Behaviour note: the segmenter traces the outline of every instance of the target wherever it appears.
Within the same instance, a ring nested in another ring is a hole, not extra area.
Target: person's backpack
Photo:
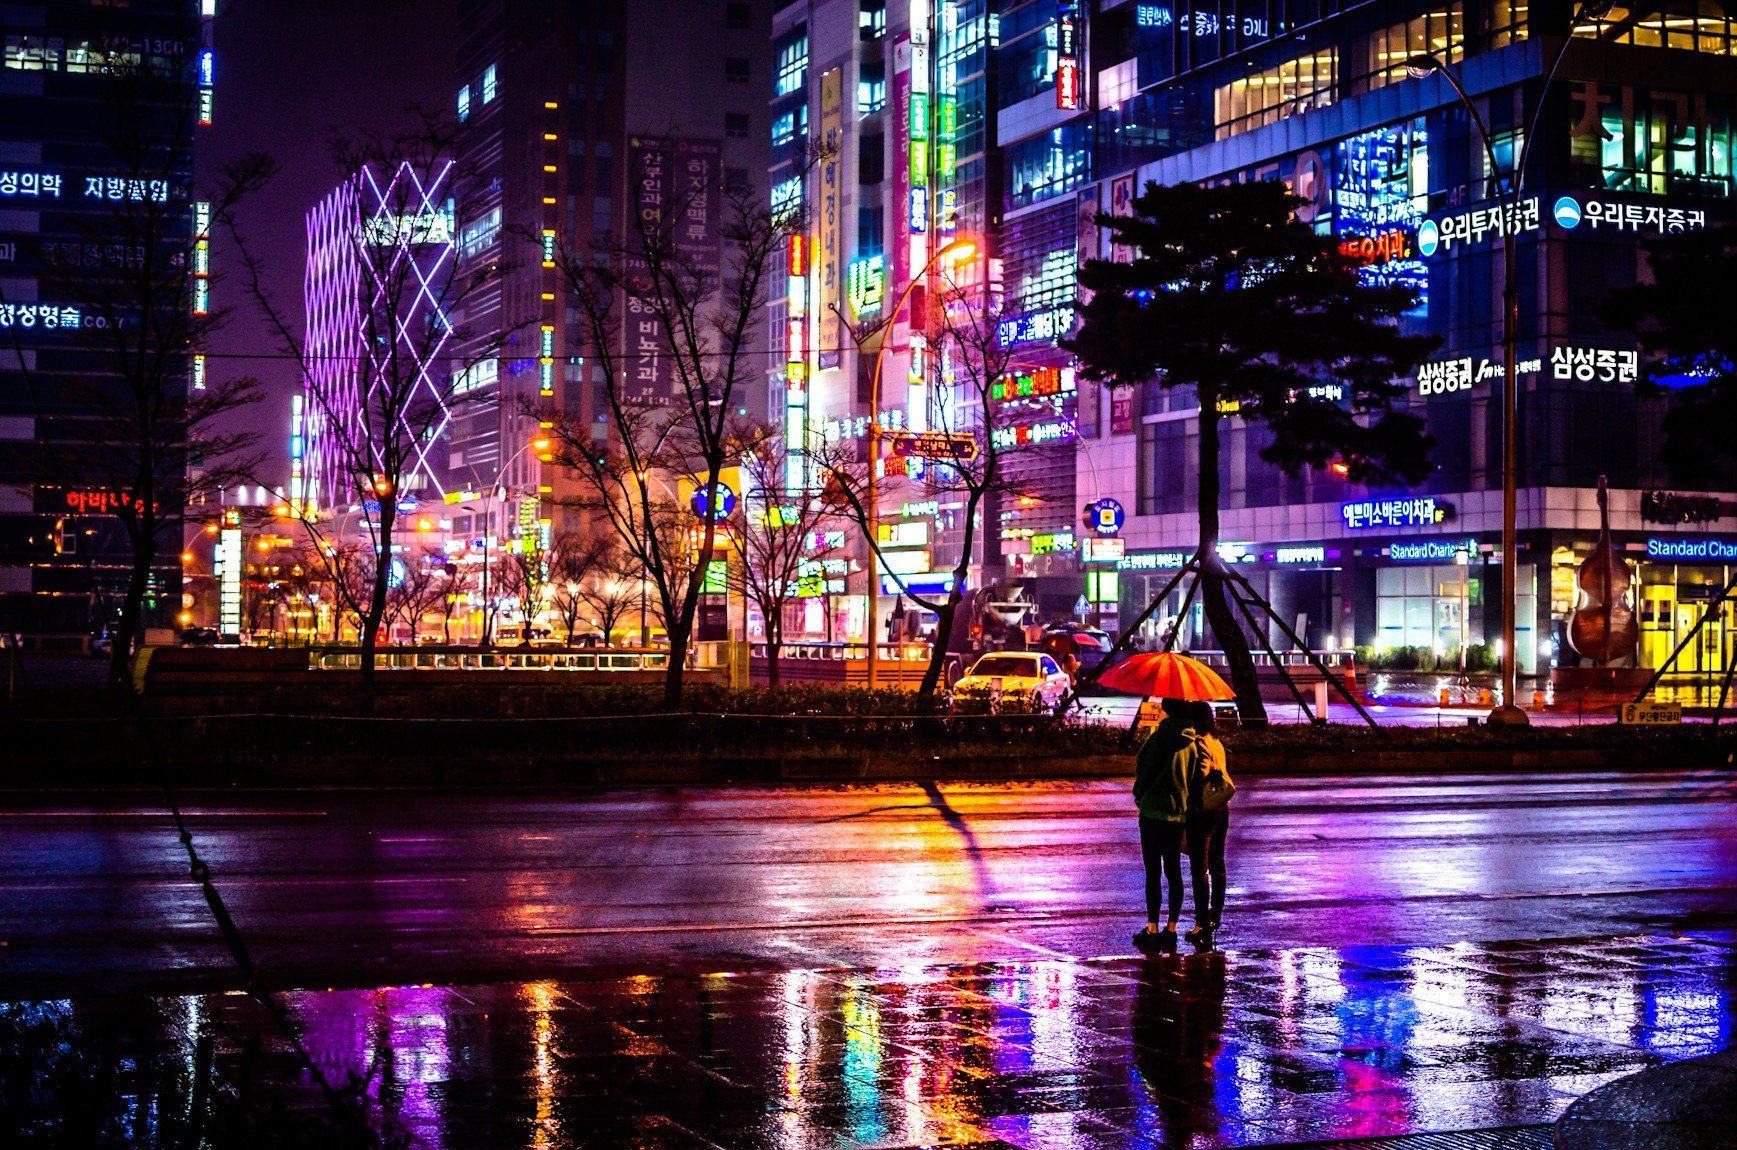
[[[1195,740],[1197,759],[1204,773],[1201,791],[1201,808],[1203,812],[1211,812],[1226,808],[1237,788],[1226,771],[1216,769],[1216,760],[1210,753],[1204,739],[1198,736]]]

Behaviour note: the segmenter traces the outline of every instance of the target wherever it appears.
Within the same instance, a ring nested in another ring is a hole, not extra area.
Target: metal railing
[[[787,642],[779,645],[780,660],[867,661],[867,643],[827,642]],[[900,643],[884,642],[877,645],[877,660],[893,663],[927,663],[932,649],[925,643]],[[755,641],[751,646],[751,658],[763,659],[767,657],[769,644]]]
[[[1348,671],[1354,664],[1354,652],[1347,650],[1326,650],[1314,652],[1314,657],[1330,668]],[[1214,668],[1229,666],[1223,650],[1197,649],[1186,652],[1192,657]],[[1312,665],[1309,653],[1296,650],[1278,652],[1279,661],[1277,665],[1288,667],[1307,667]],[[1251,652],[1251,657],[1256,667],[1267,667],[1276,665],[1266,652]]]
[[[374,664],[376,671],[565,671],[610,672],[661,671],[668,666],[668,650],[592,648],[496,648],[407,646],[381,648],[375,652]],[[361,652],[355,647],[310,648],[310,666],[316,670],[358,670],[361,666]]]

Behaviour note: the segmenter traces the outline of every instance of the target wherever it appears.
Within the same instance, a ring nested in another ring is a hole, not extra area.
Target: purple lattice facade
[[[448,345],[453,336],[448,289],[456,255],[448,197],[449,163],[430,176],[404,162],[388,174],[368,168],[338,186],[308,213],[305,288],[305,501],[312,512],[346,508],[373,498],[358,446],[373,445],[372,469],[378,471],[385,392],[402,387],[410,393],[391,406],[399,410],[397,431],[410,456],[398,479],[399,498],[440,500],[446,490],[444,464],[453,390]]]

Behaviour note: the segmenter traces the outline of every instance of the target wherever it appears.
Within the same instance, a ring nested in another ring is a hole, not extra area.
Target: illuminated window
[[[800,207],[803,199],[803,180],[798,175],[782,182],[772,189],[770,200],[771,210],[775,216],[781,216]]]
[[[1733,101],[1726,95],[1681,93],[1586,80],[1570,84],[1570,165],[1576,185],[1628,192],[1727,197],[1733,193]]]
[[[771,141],[774,147],[781,146],[792,142],[795,138],[797,130],[797,111],[793,109],[775,118],[772,128]],[[805,104],[802,111],[806,112]]]
[[[493,102],[497,94],[497,71],[496,66],[491,64],[484,71],[481,82],[481,102],[486,105]]]
[[[458,119],[462,122],[468,119],[470,108],[470,86],[466,85],[458,90],[457,97],[457,111]]]
[[[857,110],[859,115],[866,116],[876,114],[884,107],[886,99],[885,61],[864,61],[860,70],[857,91]]]
[[[63,41],[58,38],[24,35],[6,35],[4,50],[4,68],[12,70],[37,71],[59,71]]]
[[[1531,0],[1497,0],[1490,9],[1488,31],[1490,49],[1498,48],[1525,40],[1527,36],[1527,25]]]
[[[458,246],[460,256],[471,257],[493,246],[498,240],[502,223],[501,209],[495,208],[478,219],[465,226],[460,234]]]
[[[1596,19],[1582,17],[1573,30],[1574,37],[1597,39],[1607,43],[1666,48],[1720,55],[1737,55],[1737,22],[1717,4],[1698,0],[1663,0],[1637,8],[1619,2],[1603,17]]]
[[[552,230],[545,230],[542,234],[542,263],[545,268],[555,267],[556,253],[556,232]]]
[[[1448,65],[1462,58],[1464,41],[1462,14],[1458,4],[1429,12],[1372,33],[1368,39],[1365,65],[1367,89],[1375,89],[1407,78],[1406,61],[1417,55],[1431,54]]]
[[[1337,71],[1337,52],[1330,47],[1283,62],[1274,68],[1237,79],[1215,90],[1214,105],[1217,139],[1224,139],[1250,129],[1279,121],[1312,109],[1326,107],[1333,103]]]
[[[776,96],[788,95],[802,89],[806,82],[806,72],[809,61],[809,41],[805,29],[797,37],[780,46],[777,53],[774,92]]]

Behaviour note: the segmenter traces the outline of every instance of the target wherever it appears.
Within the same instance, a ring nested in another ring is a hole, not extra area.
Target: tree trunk
[[[118,628],[110,635],[111,643],[108,678],[110,689],[119,695],[131,689],[131,655],[134,642],[140,631],[143,601],[149,582],[151,567],[156,551],[155,535],[149,524],[141,524],[126,594],[122,602]]]
[[[956,571],[953,589],[937,614],[937,632],[931,647],[931,655],[914,702],[915,709],[920,712],[931,710],[944,667],[957,610],[962,597],[966,564],[962,563]],[[969,541],[965,553],[969,557]]]
[[[1204,612],[1216,642],[1225,655],[1242,720],[1265,723],[1266,715],[1259,691],[1258,676],[1246,636],[1231,609],[1222,577],[1218,573],[1220,474],[1220,446],[1216,395],[1202,388],[1199,427],[1198,511],[1201,561],[1200,591]]]
[[[779,655],[782,639],[782,622],[772,623],[774,614],[782,614],[780,610],[767,613],[767,679],[769,687],[775,688],[780,685],[780,664]]]
[[[373,687],[375,671],[374,658],[381,624],[386,612],[391,556],[391,512],[388,501],[397,497],[393,494],[379,496],[380,516],[378,539],[379,552],[375,559],[370,600],[366,616],[361,620],[360,651],[361,682],[367,688]]]

